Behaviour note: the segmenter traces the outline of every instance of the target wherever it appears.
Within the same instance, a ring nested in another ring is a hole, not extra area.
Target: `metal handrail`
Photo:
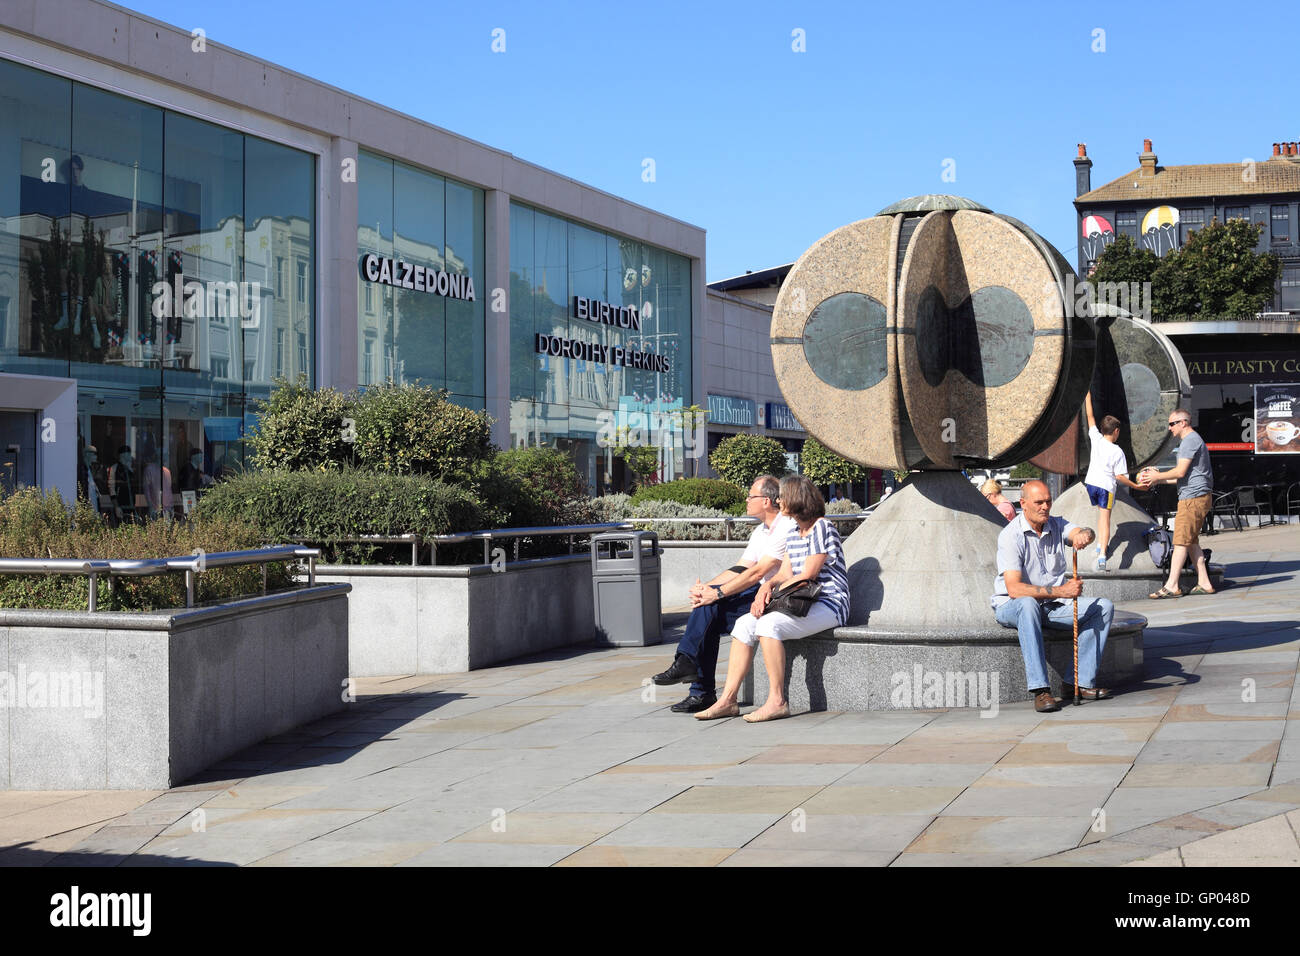
[[[474,540],[482,540],[484,549],[484,564],[490,564],[490,543],[495,538],[514,538],[568,535],[569,553],[574,552],[574,536],[608,530],[630,530],[630,519],[625,521],[583,525],[551,526],[495,529],[431,536],[425,539],[432,545],[431,560],[436,566],[436,551],[438,544],[448,544],[463,543]],[[516,539],[515,546],[515,560],[519,558],[519,543]]]
[[[308,586],[315,585],[315,566],[320,554],[319,549],[289,545],[230,552],[196,553],[191,555],[153,559],[50,559],[0,558],[0,574],[78,574],[90,576],[88,611],[98,611],[98,577],[107,574],[111,589],[113,576],[150,576],[163,573],[183,571],[186,575],[186,608],[192,608],[195,602],[198,576],[210,568],[260,564],[262,568],[262,591],[266,594],[268,582],[266,564],[291,559],[306,559],[308,567]]]
[[[724,524],[724,541],[732,541],[731,530],[736,524],[757,525],[761,519],[748,516],[702,517],[639,517],[633,516],[619,521],[593,524],[490,529],[437,535],[423,535],[416,533],[397,536],[369,535],[365,536],[318,538],[290,538],[298,542],[318,544],[410,544],[412,551],[411,566],[418,566],[421,547],[429,544],[431,564],[437,565],[437,546],[483,541],[483,565],[491,564],[491,542],[496,539],[515,539],[515,561],[519,556],[519,540],[528,537],[568,536],[569,553],[574,553],[576,536],[611,530],[632,530],[636,523],[651,523]],[[869,517],[877,506],[878,502],[859,512],[824,515],[830,521],[859,521]]]
[[[418,565],[420,552],[423,543],[426,539],[418,533],[409,533],[402,535],[393,536],[379,535],[365,535],[353,537],[334,537],[327,539],[313,539],[301,537],[290,537],[285,539],[300,544],[332,544],[343,543],[352,544],[356,543],[365,544],[410,544],[412,551],[412,565]]]
[[[731,529],[736,524],[753,525],[760,523],[760,519],[748,515],[744,516],[706,517],[628,517],[626,523],[711,524],[723,523],[724,527],[724,541],[731,542]],[[877,505],[875,503],[863,511],[847,514],[825,514],[825,518],[830,521],[863,520],[869,518]]]

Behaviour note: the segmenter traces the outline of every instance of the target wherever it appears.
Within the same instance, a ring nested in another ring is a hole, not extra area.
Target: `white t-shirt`
[[[784,560],[786,553],[786,544],[790,531],[797,528],[794,519],[781,513],[774,521],[771,529],[761,522],[751,535],[740,562],[751,566],[766,557],[775,557],[779,563],[761,579],[766,582],[780,570],[780,563]]]
[[[1110,492],[1115,492],[1117,484],[1115,476],[1119,474],[1127,474],[1127,461],[1124,453],[1117,443],[1110,442],[1095,426],[1089,427],[1089,436],[1091,443],[1091,450],[1089,468],[1085,479],[1085,483]]]

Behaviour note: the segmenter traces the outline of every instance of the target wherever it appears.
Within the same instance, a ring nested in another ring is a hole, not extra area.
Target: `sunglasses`
[[[1185,424],[1189,423],[1189,420],[1177,420],[1168,423],[1168,427],[1172,428],[1180,424]]]

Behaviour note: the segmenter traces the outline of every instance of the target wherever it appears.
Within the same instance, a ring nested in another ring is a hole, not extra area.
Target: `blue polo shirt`
[[[1049,515],[1040,536],[1030,525],[1022,512],[999,533],[998,540],[997,563],[998,573],[995,579],[995,589],[990,603],[994,610],[1010,600],[1004,577],[1006,571],[1019,571],[1023,583],[1036,586],[1057,586],[1063,584],[1069,575],[1065,552],[1068,545],[1066,538],[1076,526],[1061,517]]]

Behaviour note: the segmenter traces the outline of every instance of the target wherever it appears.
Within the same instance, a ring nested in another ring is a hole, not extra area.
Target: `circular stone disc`
[[[1184,363],[1176,349],[1165,335],[1143,320],[1124,314],[1121,310],[1098,305],[1096,309],[1099,344],[1097,373],[1094,378],[1093,407],[1098,420],[1110,413],[1122,422],[1119,445],[1125,452],[1130,470],[1135,470],[1160,458],[1174,443],[1167,426],[1168,416],[1190,396],[1190,384]],[[1084,452],[1080,470],[1086,467],[1088,459]]]
[[[935,467],[953,469],[969,463],[993,463],[1027,437],[1062,388],[1066,338],[1066,319],[1056,276],[1038,248],[1015,228],[992,214],[961,209],[928,213],[912,235],[902,267],[899,291],[898,361],[904,405],[920,447]]]
[[[900,218],[876,217],[842,227],[818,241],[795,263],[781,288],[772,314],[771,345],[776,378],[792,412],[807,431],[839,455],[869,467],[904,468],[900,437],[895,345],[893,336],[894,264]]]
[[[1120,447],[1124,450],[1130,474],[1162,457],[1175,444],[1166,427],[1169,414],[1190,399],[1191,388],[1186,366],[1176,348],[1166,336],[1146,322],[1112,306],[1098,304],[1093,307],[1098,338],[1096,371],[1091,386],[1094,414],[1098,424],[1105,415],[1113,415],[1121,421]],[[1048,452],[1034,462],[1059,473],[1080,474],[1086,472],[1091,457],[1085,412],[1080,408],[1073,423]]]

